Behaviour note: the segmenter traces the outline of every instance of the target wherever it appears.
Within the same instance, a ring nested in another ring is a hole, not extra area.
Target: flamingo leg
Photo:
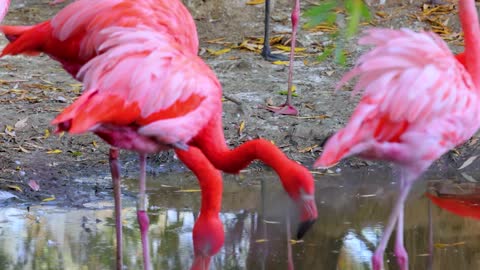
[[[147,270],[151,269],[150,262],[148,236],[149,219],[147,214],[148,204],[148,199],[146,193],[146,154],[140,154],[139,157],[140,164],[140,168],[139,191],[137,201],[137,219],[139,224],[141,237],[144,266],[144,269]]]
[[[288,60],[288,57],[284,55],[280,54],[273,54],[271,53],[270,40],[270,18],[271,2],[270,0],[266,0],[265,3],[265,11],[264,32],[264,41],[263,48],[261,54],[264,58],[265,60],[270,61],[284,61]]]
[[[407,270],[408,268],[408,255],[404,246],[404,233],[403,235],[404,229],[404,203],[402,203],[398,215],[396,233],[396,237],[394,249],[394,253],[396,257],[398,265],[401,270]],[[405,189],[405,180],[402,176],[401,183],[401,189]]]
[[[292,26],[291,48],[290,53],[289,61],[288,84],[287,98],[285,103],[280,106],[267,106],[267,110],[274,112],[275,114],[292,115],[298,115],[299,113],[298,111],[292,104],[293,80],[294,56],[296,44],[296,37],[298,25],[298,22],[300,14],[300,0],[294,0],[294,5],[291,16]]]
[[[391,214],[389,218],[382,237],[378,246],[372,257],[373,270],[383,270],[383,258],[386,246],[391,235],[393,231],[394,226],[401,215],[402,219],[401,230],[402,236],[402,241],[401,243],[403,247],[403,214],[401,214],[403,211],[405,201],[410,190],[412,184],[412,180],[404,178],[404,174],[402,172],[402,177],[403,178],[400,188],[400,194],[395,204]]]
[[[117,246],[116,251],[116,262],[117,270],[121,270],[123,267],[123,250],[122,229],[121,208],[122,210],[121,201],[120,173],[120,167],[118,162],[119,150],[115,148],[111,148],[109,154],[109,160],[111,172],[114,195],[115,215],[116,243]]]
[[[293,258],[292,251],[292,245],[290,240],[292,239],[291,236],[291,235],[290,214],[287,206],[286,224],[286,228],[287,246],[287,256],[288,270],[294,270]]]

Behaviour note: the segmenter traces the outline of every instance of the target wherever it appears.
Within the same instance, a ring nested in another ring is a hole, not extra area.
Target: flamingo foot
[[[374,253],[372,257],[372,269],[375,270],[383,270],[384,263],[383,258],[384,254],[384,250],[378,249],[374,252]]]
[[[291,115],[295,116],[299,115],[299,113],[297,109],[292,105],[286,103],[280,106],[274,106],[268,105],[270,106],[265,106],[265,109],[269,111],[274,112],[275,115]]]
[[[290,58],[286,55],[282,54],[273,54],[270,49],[269,47],[264,46],[264,47],[262,50],[261,54],[264,59],[271,62],[278,61],[288,61],[289,59]]]
[[[405,247],[402,245],[395,245],[394,251],[397,261],[400,270],[408,270],[408,254],[406,251]]]

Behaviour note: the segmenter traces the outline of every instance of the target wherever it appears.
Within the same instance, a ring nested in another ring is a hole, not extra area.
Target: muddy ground
[[[357,46],[354,39],[348,41],[346,47],[350,54],[347,66],[343,68],[330,58],[322,62],[316,61],[318,55],[334,41],[327,30],[310,32],[301,28],[299,35],[299,44],[307,50],[296,59],[294,81],[298,94],[293,103],[300,109],[300,117],[276,116],[258,107],[268,103],[281,104],[286,98],[278,93],[286,88],[287,66],[273,64],[265,61],[255,52],[233,48],[228,52],[221,54],[219,50],[230,48],[250,37],[261,37],[263,32],[263,5],[247,6],[246,1],[190,0],[187,3],[197,23],[202,48],[200,54],[216,72],[223,86],[224,93],[240,101],[241,106],[226,100],[224,104],[224,125],[228,143],[233,147],[249,139],[261,137],[274,141],[287,155],[309,167],[321,151],[321,145],[329,135],[344,125],[355,105],[355,99],[351,99],[349,90],[333,93],[334,85],[363,49]],[[55,62],[45,56],[33,57],[16,56],[3,58],[0,63],[0,188],[16,195],[22,200],[37,202],[54,197],[53,203],[80,205],[111,189],[108,166],[107,145],[94,136],[90,135],[72,137],[54,135],[49,123],[60,110],[72,102],[81,93],[81,86],[74,80]],[[408,27],[418,30],[438,27],[422,10],[421,4],[411,4],[407,1],[389,1],[386,7],[372,6],[372,22],[363,26]],[[32,24],[49,18],[63,6],[50,7],[45,1],[14,1],[5,22],[9,24]],[[461,148],[446,155],[431,168],[431,174],[466,181],[456,169],[467,159],[477,153],[478,140],[475,138]],[[289,16],[290,8],[289,1],[277,1],[272,15],[274,36],[283,36],[282,42],[288,41],[290,23]],[[185,169],[170,152],[149,157],[149,173],[177,172]],[[461,37],[455,10],[448,10],[438,19],[449,27],[451,34],[446,36],[455,52],[461,50]],[[135,177],[139,169],[135,154],[123,152],[121,157],[124,171],[129,177]],[[386,165],[350,159],[341,164],[342,169],[376,169]],[[462,172],[473,182],[477,177],[472,165]],[[33,191],[28,185],[29,180],[35,180],[40,186],[40,191]],[[302,10],[306,10],[312,4],[303,0]],[[343,15],[339,15],[338,26],[344,25]],[[254,164],[254,170],[264,170],[260,164]],[[1,39],[1,46],[6,45],[6,40]]]

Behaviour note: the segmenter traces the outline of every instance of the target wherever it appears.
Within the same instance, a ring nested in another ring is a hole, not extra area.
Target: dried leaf
[[[50,137],[50,135],[51,135],[49,130],[47,129],[45,129],[43,138],[46,139]]]
[[[278,61],[273,61],[272,64],[279,65],[289,65],[289,61],[285,61],[277,60]]]
[[[49,154],[57,154],[62,153],[62,150],[58,149],[53,149],[55,150],[50,150],[45,153]]]
[[[9,125],[6,125],[4,132],[8,135],[12,137],[15,137],[16,135],[13,127]]]
[[[14,128],[17,129],[21,129],[27,126],[27,123],[28,117],[25,118],[20,120],[15,123]]]
[[[280,222],[276,221],[263,220],[264,223],[269,224],[280,224]]]
[[[264,243],[270,241],[267,239],[258,239],[254,241],[257,243]]]
[[[250,0],[245,4],[248,5],[257,5],[264,4],[265,2],[265,0]]]
[[[201,190],[199,189],[181,189],[183,190],[178,190],[174,192],[183,193],[188,193],[201,192]]]
[[[47,202],[52,201],[56,199],[54,195],[51,195],[51,197],[43,199],[42,202]]]
[[[289,46],[282,45],[278,44],[278,45],[273,46],[278,49],[286,52],[290,52],[291,51],[291,47]],[[296,47],[294,51],[297,52],[301,52],[306,51],[306,48],[298,47]]]
[[[38,191],[40,190],[40,187],[38,183],[34,180],[30,180],[28,183],[28,185],[33,189],[31,190]]]
[[[11,193],[6,191],[1,191],[0,189],[0,201],[9,200],[7,199],[14,198],[18,198],[17,196]]]
[[[467,167],[473,163],[478,157],[478,155],[474,155],[476,156],[472,156],[465,161],[458,169],[459,170],[463,169]]]
[[[238,131],[239,135],[242,135],[243,131],[245,128],[245,122],[246,121],[242,120],[239,125]]]
[[[304,240],[300,240],[290,239],[290,242],[292,245],[302,243],[304,242]]]
[[[8,188],[15,190],[19,192],[23,192],[23,190],[17,185],[7,185]]]
[[[92,144],[94,148],[98,148],[98,145],[96,141],[92,141]]]
[[[315,145],[304,148],[299,150],[299,153],[304,153],[313,151],[313,148],[314,150],[317,146],[318,148],[318,144],[315,144]]]
[[[32,152],[24,148],[20,145],[18,147],[20,150],[21,151],[25,153],[30,153]]]
[[[215,50],[207,49],[208,52],[213,55],[217,56],[227,53],[231,51],[231,48],[223,48],[225,49]]]
[[[479,182],[474,178],[468,174],[467,174],[463,172],[461,173],[462,177],[464,177],[467,181],[471,182],[476,183]]]
[[[464,245],[467,243],[464,241],[460,241],[462,242],[448,243],[436,243],[433,245],[437,248],[444,248],[457,246]]]

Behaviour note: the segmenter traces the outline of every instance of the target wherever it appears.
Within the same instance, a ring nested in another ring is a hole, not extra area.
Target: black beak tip
[[[306,233],[312,226],[316,221],[316,219],[311,219],[313,220],[308,220],[301,223],[300,224],[297,231],[297,239],[302,239],[303,237]]]

